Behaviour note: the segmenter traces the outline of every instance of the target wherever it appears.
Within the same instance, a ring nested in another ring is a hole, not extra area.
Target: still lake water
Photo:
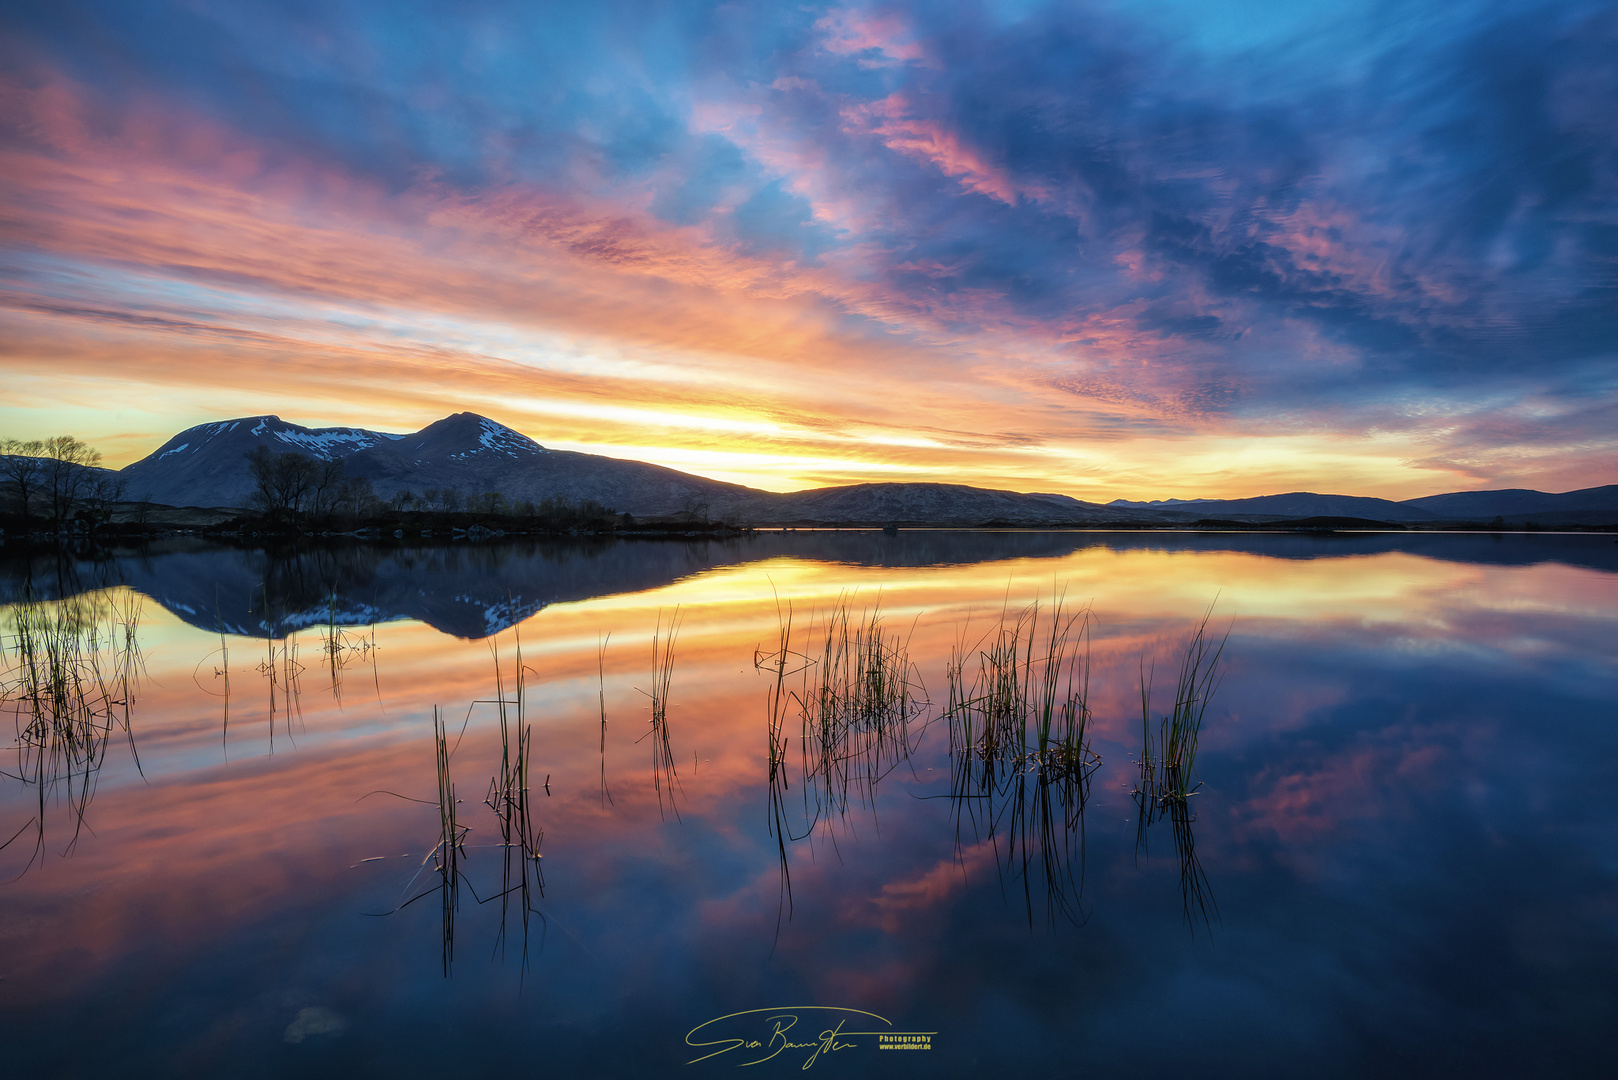
[[[0,559],[0,598],[45,597],[31,618],[76,603],[113,615],[137,603],[144,665],[128,718],[104,743],[78,823],[83,777],[40,789],[7,710],[0,802],[0,862],[0,1024],[8,1076],[715,1076],[843,1023],[834,1049],[788,1048],[747,1074],[995,1076],[1038,1067],[1058,1076],[1608,1076],[1618,1056],[1618,544],[1605,537],[847,533],[770,534],[731,542],[348,549],[279,556],[178,543],[94,561]],[[945,663],[1027,605],[1065,592],[1068,612],[1090,606],[1090,742],[1099,758],[1082,816],[1059,813],[1043,845],[991,800],[952,801]],[[791,715],[783,793],[770,782],[768,675],[754,661],[779,645],[779,612],[791,607],[795,650],[813,651],[839,598],[904,640],[928,705],[908,725],[909,756],[816,817]],[[1167,820],[1139,832],[1140,665],[1155,662],[1154,711],[1173,703],[1175,667],[1208,606],[1227,647],[1195,760],[1194,865]],[[520,646],[543,885],[524,936],[519,893],[505,898],[499,818],[484,802],[502,753],[495,676],[510,699]],[[445,718],[464,849],[450,952],[444,888],[430,857],[441,834],[434,709]],[[665,728],[674,777],[654,767],[652,638],[679,612]],[[6,607],[7,679],[17,677],[16,606]],[[921,1052],[883,1052],[876,1033],[906,1033]],[[788,902],[771,810],[787,824]]]

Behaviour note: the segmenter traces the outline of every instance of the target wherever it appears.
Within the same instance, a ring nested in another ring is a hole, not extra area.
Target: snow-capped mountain
[[[245,456],[259,447],[342,461],[347,476],[370,480],[377,495],[387,500],[399,492],[456,489],[464,498],[497,491],[509,500],[594,499],[620,512],[649,517],[693,511],[753,524],[799,523],[969,525],[1104,525],[1130,522],[1189,523],[1209,517],[1258,523],[1331,516],[1388,522],[1486,521],[1499,514],[1508,522],[1606,524],[1618,513],[1618,485],[1557,494],[1520,490],[1452,493],[1399,502],[1365,497],[1299,492],[1230,500],[1196,499],[1096,504],[1061,495],[991,490],[941,483],[862,484],[778,494],[713,480],[641,462],[551,449],[490,418],[463,411],[409,434],[398,434],[346,427],[308,428],[268,415],[202,424],[177,434],[151,455],[123,469],[127,498],[177,506],[248,507],[254,487]]]
[[[725,507],[761,492],[643,463],[549,449],[509,427],[474,413],[457,413],[406,435],[355,428],[306,428],[269,414],[199,425],[179,433],[152,454],[124,469],[130,498],[179,506],[248,507],[254,488],[246,456],[261,445],[275,452],[295,451],[326,460],[341,459],[348,476],[370,480],[377,495],[388,499],[399,491],[455,488],[465,497],[496,490],[512,500],[564,497],[575,500],[595,499],[618,510],[645,515],[675,513],[698,506]]]
[[[245,456],[261,445],[275,452],[295,451],[320,459],[346,458],[379,444],[400,440],[406,436],[346,427],[313,429],[290,423],[272,414],[198,425],[180,432],[149,456],[122,469],[128,498],[180,506],[246,506],[253,487]]]

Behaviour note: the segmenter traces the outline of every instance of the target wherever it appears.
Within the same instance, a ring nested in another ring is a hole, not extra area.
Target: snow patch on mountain
[[[327,459],[346,456],[377,444],[380,440],[379,433],[353,428],[328,428],[308,430],[283,429],[274,433],[274,437],[279,441]]]

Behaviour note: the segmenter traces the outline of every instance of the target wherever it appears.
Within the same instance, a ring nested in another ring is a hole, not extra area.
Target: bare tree
[[[687,497],[681,512],[688,520],[704,523],[708,523],[710,506],[707,500],[695,493],[691,493]]]
[[[0,441],[0,476],[17,485],[20,512],[24,517],[28,516],[32,499],[43,479],[44,471],[44,443],[40,440],[23,440],[8,438]]]
[[[503,493],[496,491],[487,491],[479,495],[468,499],[467,508],[470,512],[491,515],[503,515],[508,513],[507,501]]]
[[[268,514],[295,514],[302,510],[316,477],[317,465],[309,456],[295,452],[272,453],[267,447],[259,446],[245,455],[255,486],[253,502]]]
[[[108,472],[98,476],[88,484],[83,500],[89,505],[91,521],[95,524],[110,522],[114,506],[123,500],[127,484],[127,479],[117,473]]]
[[[88,444],[72,436],[64,435],[44,440],[44,482],[52,518],[60,527],[71,515],[73,505],[90,480],[93,470],[99,466],[101,454]]]
[[[350,478],[343,481],[340,486],[337,504],[340,512],[357,519],[373,513],[381,506],[381,502],[375,494],[370,478]]]
[[[312,495],[312,512],[316,518],[326,518],[335,511],[342,484],[346,477],[344,464],[341,459],[334,458],[315,461],[313,476],[311,481]]]

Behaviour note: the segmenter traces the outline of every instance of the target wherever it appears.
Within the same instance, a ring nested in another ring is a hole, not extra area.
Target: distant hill
[[[1351,517],[1390,522],[1426,521],[1435,519],[1433,513],[1407,504],[1377,498],[1303,492],[1281,494],[1231,500],[1200,500],[1193,504],[1180,506],[1173,509],[1193,511],[1200,517],[1228,517],[1246,515],[1291,519],[1315,517]]]
[[[686,513],[753,524],[1102,526],[1128,524],[1188,524],[1204,519],[1260,524],[1334,518],[1403,524],[1458,522],[1559,525],[1618,523],[1618,484],[1557,494],[1520,489],[1449,493],[1402,501],[1297,491],[1240,499],[1115,500],[1105,506],[1058,494],[1018,492],[939,483],[870,483],[778,494],[714,480],[646,463],[551,449],[487,417],[462,411],[405,434],[344,427],[307,428],[268,414],[203,424],[179,433],[145,458],[122,470],[128,498],[175,506],[247,508],[254,489],[245,456],[259,447],[342,461],[348,476],[370,480],[376,494],[387,500],[402,491],[455,488],[465,497],[496,490],[511,500],[594,499],[618,511],[645,518]]]
[[[1099,524],[1156,519],[1154,515],[1077,500],[1065,495],[1015,492],[936,483],[877,483],[818,489],[782,494],[760,493],[758,497],[736,506],[734,512],[746,520],[774,524],[835,522],[913,525],[978,525],[997,523],[1020,525],[1055,524]]]
[[[1554,518],[1569,514],[1604,516],[1606,522],[1618,521],[1618,485],[1607,485],[1556,494],[1527,489],[1505,489],[1489,491],[1457,492],[1406,500],[1404,505],[1411,506],[1438,517],[1459,519],[1520,518],[1525,520],[1535,516]]]

